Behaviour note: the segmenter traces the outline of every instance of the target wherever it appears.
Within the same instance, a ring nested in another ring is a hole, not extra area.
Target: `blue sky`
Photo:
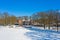
[[[36,12],[49,10],[54,9],[60,9],[60,0],[0,0],[0,12],[5,12],[5,11],[10,13],[11,14],[18,16],[25,16],[25,15],[29,16]]]

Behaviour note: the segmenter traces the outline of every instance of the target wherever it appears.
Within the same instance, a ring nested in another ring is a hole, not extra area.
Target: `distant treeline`
[[[17,18],[15,17],[17,16],[11,15],[10,16],[8,12],[3,12],[5,13],[0,13],[0,25],[4,25],[13,24],[15,23]]]
[[[0,13],[0,25],[4,25],[13,24],[17,22],[17,19],[23,19],[27,20],[30,19],[31,23],[35,23],[44,24],[44,28],[45,26],[49,26],[50,27],[52,23],[53,25],[55,23],[58,28],[58,23],[60,23],[60,10],[49,10],[47,11],[37,12],[33,14],[30,16],[23,16],[17,17],[14,15],[10,15],[8,12]],[[50,29],[51,28],[49,28],[49,29]]]
[[[45,26],[43,27],[48,26],[49,26],[49,30],[51,25],[52,26],[54,24],[55,24],[57,28],[60,24],[59,25],[60,21],[60,10],[47,10],[49,11],[45,11],[34,13],[31,17],[33,21],[33,23],[37,23],[42,24]]]

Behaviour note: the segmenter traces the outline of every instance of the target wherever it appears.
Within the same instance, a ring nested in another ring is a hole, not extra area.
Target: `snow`
[[[28,32],[25,34],[33,40],[60,40],[60,34],[54,33],[49,33],[45,32],[47,33],[43,32]]]
[[[1,27],[0,30],[0,40],[32,40],[23,34],[27,32],[30,31],[26,29],[21,27],[19,28],[13,28]]]
[[[34,27],[30,28],[18,27],[14,27],[16,28],[12,27],[14,28],[3,26],[5,27],[1,26],[0,27],[0,40],[60,40],[60,33],[51,32],[47,31],[42,31],[41,29],[37,31],[35,30],[39,29]],[[30,31],[30,29],[31,29],[31,30]],[[33,30],[32,31],[32,29],[33,29]]]
[[[57,32],[53,32],[48,30],[41,30],[40,28],[40,30],[37,28],[32,28],[30,29],[29,27],[29,30],[34,30],[30,32],[25,33],[27,34],[24,34],[33,40],[60,40],[60,33]]]

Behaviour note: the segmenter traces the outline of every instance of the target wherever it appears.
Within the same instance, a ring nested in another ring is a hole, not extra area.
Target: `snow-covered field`
[[[26,28],[20,27],[12,28],[4,27],[0,27],[0,40],[60,40],[60,33],[51,32],[47,31],[45,31],[34,29],[34,27],[32,28]],[[35,31],[36,30],[38,31]]]
[[[0,30],[0,40],[32,40],[23,34],[29,31],[30,30],[27,30],[21,27],[19,28],[13,28],[1,27]]]
[[[34,28],[27,28],[32,31],[26,33],[25,35],[29,37],[33,40],[60,40],[60,32],[59,32],[52,30],[48,30],[40,29],[36,27],[32,27]]]

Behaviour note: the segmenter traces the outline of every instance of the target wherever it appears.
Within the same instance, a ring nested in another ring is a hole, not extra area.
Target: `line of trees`
[[[10,16],[8,12],[3,12],[5,13],[0,13],[0,25],[4,25],[13,24],[15,23],[17,18],[15,17],[17,16],[11,15]]]
[[[60,10],[47,10],[49,11],[44,11],[35,13],[31,16],[30,17],[28,16],[23,16],[18,18],[21,18],[23,21],[23,19],[27,20],[30,19],[30,24],[31,22],[36,23],[34,22],[41,24],[45,25],[44,26],[44,30],[47,25],[50,30],[50,26],[52,26],[52,24],[57,24],[55,25],[57,28],[58,31],[58,27],[60,22]],[[5,13],[0,13],[0,25],[3,25],[14,24],[16,23],[18,17],[14,16],[15,15],[11,15],[7,12],[3,12]]]
[[[58,31],[58,26],[60,22],[60,11],[58,10],[47,10],[49,11],[38,12],[32,15],[32,19],[35,23],[36,22],[40,24],[44,24],[44,30],[46,25],[47,27],[48,25],[49,30],[51,25],[52,27],[52,24],[56,24],[57,29]]]

